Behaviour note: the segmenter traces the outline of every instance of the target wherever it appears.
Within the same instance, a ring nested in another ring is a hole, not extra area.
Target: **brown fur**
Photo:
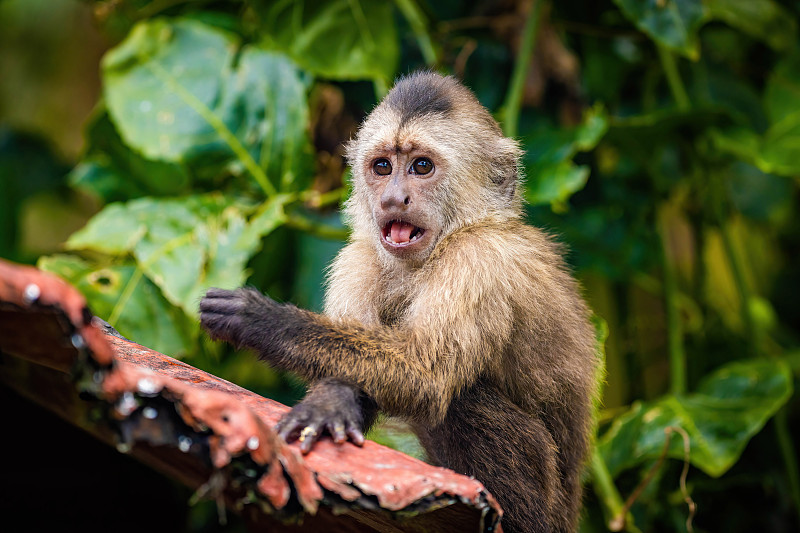
[[[522,222],[518,164],[520,151],[515,142],[503,136],[495,121],[467,89],[453,79],[423,72],[401,81],[370,116],[348,149],[353,171],[353,192],[346,209],[354,236],[330,268],[325,317],[275,302],[252,291],[211,292],[201,305],[203,325],[215,336],[257,349],[265,360],[318,382],[307,398],[282,423],[283,434],[292,437],[307,424],[318,433],[360,418],[361,429],[368,425],[376,408],[409,421],[433,461],[483,481],[505,509],[504,531],[575,531],[580,507],[580,473],[588,445],[596,364],[593,330],[575,282],[565,269],[558,247],[542,232]],[[406,215],[429,234],[424,248],[402,256],[381,244],[378,221]],[[335,402],[331,398],[343,398],[339,410],[357,412],[345,422],[321,415],[312,425],[310,416]],[[430,176],[404,175],[410,161],[419,156],[430,157],[436,168]],[[389,157],[398,171],[384,180],[371,172],[374,160]]]

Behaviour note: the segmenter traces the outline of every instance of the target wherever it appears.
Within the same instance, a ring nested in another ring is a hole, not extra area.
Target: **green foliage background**
[[[680,427],[690,438],[688,490],[699,509],[692,526],[699,531],[793,531],[800,527],[800,479],[797,466],[798,402],[793,390],[800,370],[800,227],[797,206],[800,171],[800,4],[778,0],[448,1],[402,0],[232,1],[128,0],[0,2],[0,67],[8,74],[0,87],[0,256],[36,264],[69,280],[86,295],[95,311],[128,337],[281,401],[292,402],[302,394],[302,385],[224,346],[213,345],[199,333],[196,304],[206,288],[253,284],[277,298],[320,310],[323,270],[347,237],[336,208],[347,194],[341,145],[399,75],[423,67],[459,75],[526,150],[526,198],[531,222],[549,229],[568,245],[570,260],[596,313],[608,365],[596,450],[588,470],[583,531],[602,531],[663,450],[666,427]],[[682,439],[672,436],[664,465],[630,509],[625,528],[631,531],[684,531],[688,514],[678,482],[685,453]],[[405,436],[379,431],[373,436],[412,453],[415,447]],[[76,49],[60,48],[48,27],[74,39]],[[84,121],[83,137],[63,125]],[[72,28],[57,20],[60,13],[75,17]],[[37,97],[27,103],[22,93],[31,90]]]

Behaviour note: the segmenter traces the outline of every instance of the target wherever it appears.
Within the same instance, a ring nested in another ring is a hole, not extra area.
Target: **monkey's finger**
[[[207,290],[204,298],[227,298],[233,295],[234,291],[212,287]]]
[[[299,439],[301,453],[305,455],[310,452],[313,446],[319,438],[320,434],[320,427],[316,424],[310,424],[303,429],[300,433]]]
[[[201,312],[212,312],[233,314],[237,312],[243,307],[244,303],[240,298],[233,296],[229,298],[209,298],[207,297],[202,299],[199,307]]]
[[[346,432],[347,435],[351,441],[358,446],[362,446],[365,440],[364,436],[361,430],[353,425],[348,425]]]
[[[201,326],[209,333],[212,338],[219,340],[231,340],[229,332],[231,326],[230,319],[230,315],[207,312],[202,312],[200,318]]]
[[[302,427],[295,424],[284,424],[279,430],[276,426],[276,431],[281,438],[287,442],[291,442],[295,440],[299,437]]]
[[[300,433],[308,424],[308,418],[305,414],[300,412],[296,406],[295,408],[284,416],[275,426],[275,430],[287,443],[297,439],[299,437]]]
[[[334,422],[330,422],[326,424],[327,429],[333,439],[335,443],[339,444],[347,440],[347,435],[345,431],[345,425],[340,421],[336,421]]]

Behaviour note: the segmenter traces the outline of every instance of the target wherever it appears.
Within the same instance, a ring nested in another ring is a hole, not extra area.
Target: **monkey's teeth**
[[[397,246],[407,246],[418,240],[424,235],[424,229],[415,226],[407,222],[396,220],[386,225],[383,231],[383,238],[388,243]]]

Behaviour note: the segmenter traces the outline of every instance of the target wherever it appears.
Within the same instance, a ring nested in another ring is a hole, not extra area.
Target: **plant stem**
[[[411,27],[416,37],[424,59],[427,65],[434,65],[438,63],[438,56],[427,28],[429,23],[426,16],[415,0],[395,0],[396,5],[403,14]]]
[[[514,67],[507,94],[500,115],[505,135],[509,137],[515,137],[518,132],[518,123],[525,80],[535,45],[544,0],[535,0],[527,19],[523,32],[522,42],[516,58]]]
[[[332,226],[318,222],[297,213],[287,214],[286,225],[294,229],[301,230],[322,238],[337,240],[347,240],[349,233],[347,229]]]
[[[680,76],[674,54],[663,46],[657,45],[660,60],[665,73],[670,90],[679,110],[684,111],[690,109],[690,101]]]
[[[658,215],[658,234],[660,242],[663,277],[663,292],[666,316],[666,323],[668,339],[668,349],[670,365],[670,389],[672,394],[682,394],[686,392],[687,382],[686,357],[683,344],[683,331],[678,300],[680,296],[677,285],[675,269],[669,253],[669,240],[663,208]]]
[[[347,191],[346,187],[342,187],[323,193],[312,190],[303,191],[299,195],[299,199],[304,202],[308,202],[312,207],[317,208],[325,207],[333,204],[337,204],[344,200]]]
[[[623,507],[623,500],[615,485],[605,462],[596,446],[592,451],[590,468],[594,490],[598,497],[608,519],[609,523],[621,514]],[[629,531],[638,531],[635,527],[630,516],[627,516],[624,528]]]

